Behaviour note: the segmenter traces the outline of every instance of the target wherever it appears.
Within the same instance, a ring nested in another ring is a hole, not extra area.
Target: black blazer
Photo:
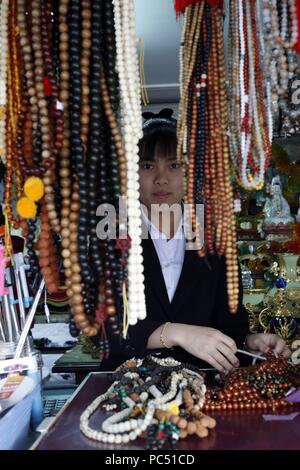
[[[184,261],[178,285],[171,303],[170,304],[159,260],[155,247],[150,237],[142,241],[144,260],[145,288],[147,313],[146,319],[129,328],[128,337],[128,347],[136,355],[142,357],[147,354],[146,346],[149,337],[154,330],[167,321],[195,325],[211,327],[218,329],[235,340],[238,348],[242,347],[245,337],[249,334],[248,315],[242,303],[242,286],[240,280],[240,295],[238,312],[234,314],[229,313],[226,283],[226,268],[224,259],[217,256],[209,256],[200,259],[196,251],[185,251]],[[171,355],[181,361],[195,363],[202,367],[204,363],[180,348],[163,350],[165,354]]]

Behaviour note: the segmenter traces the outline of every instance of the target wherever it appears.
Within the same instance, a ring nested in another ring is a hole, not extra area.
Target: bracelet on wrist
[[[172,349],[172,346],[169,346],[166,342],[164,334],[167,327],[170,323],[171,322],[167,322],[163,325],[160,335],[160,342],[163,347],[168,349]]]

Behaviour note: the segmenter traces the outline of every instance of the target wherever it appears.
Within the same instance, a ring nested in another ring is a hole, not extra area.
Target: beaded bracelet
[[[166,328],[170,323],[171,322],[167,322],[163,325],[160,335],[160,342],[164,348],[171,349],[172,349],[172,346],[167,345],[165,341],[164,334],[164,332]]]

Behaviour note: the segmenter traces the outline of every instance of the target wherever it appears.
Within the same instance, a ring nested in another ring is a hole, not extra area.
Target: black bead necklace
[[[200,204],[204,202],[203,198],[204,184],[204,170],[206,146],[206,114],[207,92],[206,86],[199,89],[200,95],[198,98],[196,90],[197,108],[197,121],[198,119],[195,158],[195,198],[196,204]],[[202,81],[202,75],[206,75],[207,78],[209,57],[211,46],[211,14],[209,5],[205,3],[204,11],[205,27],[205,45],[204,43],[203,32],[200,36],[197,50],[196,65],[196,84],[199,85]],[[204,53],[202,52],[204,48]]]

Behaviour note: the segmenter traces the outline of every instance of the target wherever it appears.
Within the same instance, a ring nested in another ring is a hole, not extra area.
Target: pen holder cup
[[[9,355],[6,350],[5,357],[3,354],[3,344],[0,343],[0,350],[2,353],[0,356],[0,381],[7,379],[9,377],[11,381],[15,377],[24,378],[24,376],[30,379],[31,388],[35,390],[29,390],[32,399],[31,404],[30,416],[31,420],[31,426],[34,431],[43,419],[42,381],[42,359],[41,355],[38,351],[34,351],[28,356],[15,359],[13,357],[13,353]],[[11,352],[13,348],[10,344]],[[1,403],[1,394],[0,396],[0,405]],[[30,401],[27,400],[27,406]],[[15,407],[17,403],[12,406]],[[0,416],[0,422],[1,420],[1,414]]]

